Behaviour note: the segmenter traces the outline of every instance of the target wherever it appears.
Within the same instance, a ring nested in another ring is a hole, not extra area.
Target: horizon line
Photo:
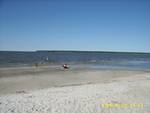
[[[95,50],[46,50],[42,49],[44,50],[0,50],[0,52],[102,52],[115,53],[146,53],[150,54],[150,52],[143,52],[139,51],[141,52],[137,51],[103,51],[99,50],[101,51]]]

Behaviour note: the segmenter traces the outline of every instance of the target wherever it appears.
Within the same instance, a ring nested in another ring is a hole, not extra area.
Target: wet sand
[[[17,93],[15,92],[22,91],[26,91],[35,90],[53,87],[61,87],[75,85],[87,84],[98,83],[103,83],[112,81],[119,77],[123,77],[132,76],[136,74],[144,73],[145,72],[137,71],[117,70],[98,70],[80,69],[76,69],[64,70],[60,67],[59,66],[55,66],[51,67],[47,66],[45,67],[41,67],[37,68],[33,67],[29,67],[11,68],[1,68],[0,71],[0,94]]]
[[[44,67],[36,68],[32,67],[16,68],[4,68],[0,69],[0,113],[19,113],[17,112],[26,113],[85,113],[150,113],[149,103],[150,99],[150,73],[142,71],[117,70],[98,70],[80,69],[76,69],[64,70],[57,66],[55,67]],[[143,104],[144,106],[140,108],[104,108],[100,105],[110,103],[114,104],[118,103],[127,104]]]

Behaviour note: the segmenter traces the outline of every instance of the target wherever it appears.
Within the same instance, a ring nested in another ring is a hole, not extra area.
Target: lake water
[[[0,51],[0,67],[8,67],[33,65],[36,63],[45,65],[56,64],[60,64],[67,63],[73,65],[79,65],[86,66],[90,68],[98,69],[102,69],[106,68],[115,69],[125,68],[132,69],[144,69],[149,70],[150,68],[150,53],[137,53],[117,52],[96,52],[76,51],[42,51],[28,52],[24,52],[6,51]]]

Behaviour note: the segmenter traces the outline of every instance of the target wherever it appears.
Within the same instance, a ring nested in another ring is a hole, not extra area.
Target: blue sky
[[[150,52],[150,0],[86,0],[0,0],[0,50],[26,51],[41,50],[75,50],[98,51],[123,51]]]

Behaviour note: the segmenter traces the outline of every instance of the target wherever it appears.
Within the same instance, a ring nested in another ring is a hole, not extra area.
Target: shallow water
[[[150,53],[133,53],[113,52],[94,52],[68,51],[46,51],[26,52],[18,52],[12,51],[14,52],[4,51],[0,51],[0,67],[5,67],[24,66],[33,65],[36,63],[40,64],[38,65],[43,65],[60,64],[67,63],[73,65],[74,68],[77,67],[83,66],[94,69],[124,69],[122,68],[131,69],[144,69],[149,70],[150,68]]]

